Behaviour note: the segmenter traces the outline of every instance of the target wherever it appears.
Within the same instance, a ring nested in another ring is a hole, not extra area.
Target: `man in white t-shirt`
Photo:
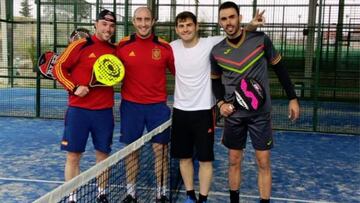
[[[175,23],[176,34],[181,38],[170,43],[174,53],[176,74],[175,75],[175,87],[173,111],[172,122],[171,145],[171,155],[175,158],[180,158],[180,169],[187,195],[186,203],[193,203],[197,202],[202,203],[207,201],[207,196],[210,188],[213,170],[212,163],[214,159],[214,151],[213,153],[215,123],[214,120],[214,97],[212,93],[210,71],[211,73],[210,53],[214,45],[220,42],[225,37],[221,36],[203,38],[199,38],[198,33],[199,26],[195,14],[185,11],[176,16]],[[198,202],[195,194],[193,182],[194,176],[193,157],[199,160],[199,197]],[[248,29],[256,29],[256,27],[263,25],[264,21],[262,14],[257,12]]]

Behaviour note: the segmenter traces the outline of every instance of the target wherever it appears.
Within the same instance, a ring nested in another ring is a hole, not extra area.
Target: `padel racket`
[[[259,109],[265,102],[265,95],[264,88],[254,79],[244,78],[246,79],[241,79],[240,83],[236,88],[234,92],[237,103],[240,107],[249,111],[255,111]]]
[[[38,60],[38,67],[40,74],[46,78],[55,80],[56,79],[53,74],[52,71],[59,55],[56,53],[52,51],[46,51],[45,53],[41,54]],[[75,41],[83,38],[90,37],[90,33],[88,29],[84,28],[76,28],[71,34],[69,38],[69,43],[71,43]]]
[[[38,60],[38,67],[40,74],[46,78],[51,79],[55,79],[55,78],[52,71],[54,67],[56,61],[58,57],[58,54],[52,51],[48,51],[42,54],[41,54]]]
[[[74,30],[69,37],[69,43],[71,43],[75,41],[83,38],[90,37],[90,33],[88,29],[84,28],[78,28]]]
[[[125,73],[125,69],[123,63],[115,56],[111,54],[105,54],[101,56],[95,61],[95,62],[93,66],[93,72],[89,86],[91,87],[100,86],[113,86],[121,82],[124,77]]]

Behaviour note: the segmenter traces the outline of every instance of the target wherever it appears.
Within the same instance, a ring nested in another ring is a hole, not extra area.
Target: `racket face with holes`
[[[42,54],[41,55],[38,60],[38,67],[40,74],[46,78],[51,79],[55,79],[55,78],[52,71],[54,67],[56,61],[58,57],[57,53],[56,53],[52,51],[48,51]]]
[[[97,59],[93,66],[93,77],[90,84],[89,85],[93,87],[94,86],[113,86],[121,82],[124,77],[125,73],[125,69],[123,63],[115,56],[111,54],[104,54]]]

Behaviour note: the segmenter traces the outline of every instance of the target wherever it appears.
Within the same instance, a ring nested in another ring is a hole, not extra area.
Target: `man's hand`
[[[251,31],[255,31],[257,28],[265,25],[265,17],[263,15],[265,11],[266,10],[264,10],[260,12],[259,13],[259,9],[257,9],[254,17],[246,27],[246,30]]]
[[[219,112],[220,110],[220,115],[225,116],[223,117],[227,117],[230,116],[233,112],[234,114],[235,108],[231,103],[225,103],[224,101],[224,103],[220,105]]]
[[[288,118],[293,122],[294,122],[299,118],[300,114],[300,109],[298,100],[296,98],[289,101],[289,113]]]
[[[266,25],[265,24],[265,17],[263,15],[265,11],[266,10],[264,10],[260,12],[259,13],[259,9],[257,9],[254,17],[250,22],[251,25],[254,26],[258,27]]]
[[[79,87],[75,90],[74,95],[81,97],[82,97],[86,96],[89,92],[89,90],[90,92],[89,87],[81,85],[79,86],[77,86]]]

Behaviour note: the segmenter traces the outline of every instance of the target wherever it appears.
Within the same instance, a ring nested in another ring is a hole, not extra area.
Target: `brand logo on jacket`
[[[152,49],[152,59],[155,60],[160,60],[161,58],[161,50],[159,48],[156,48]]]
[[[89,54],[88,58],[96,58],[96,55],[94,53],[90,53],[92,54]]]
[[[136,56],[135,52],[133,51],[132,50],[129,54],[129,56]]]

